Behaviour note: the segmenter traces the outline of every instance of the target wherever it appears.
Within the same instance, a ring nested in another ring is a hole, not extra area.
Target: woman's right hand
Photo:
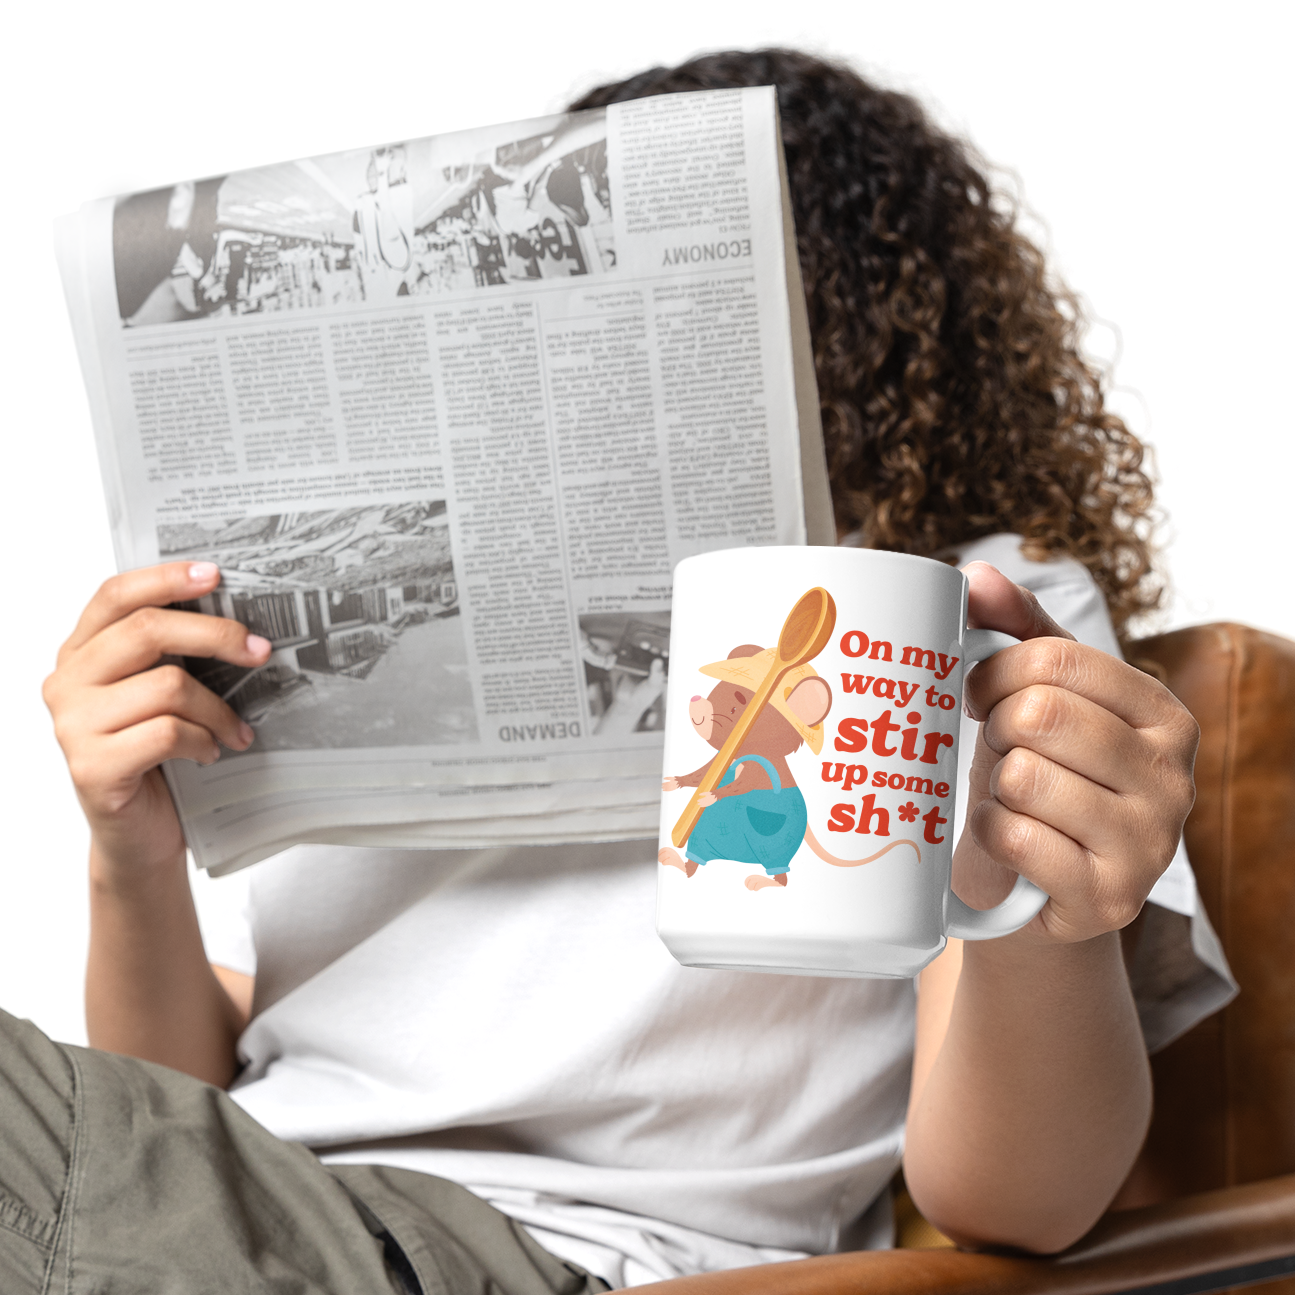
[[[264,665],[272,645],[235,620],[169,609],[167,605],[209,594],[219,583],[219,569],[212,563],[175,562],[124,573],[106,581],[88,604],[71,636],[60,649],[55,672],[45,681],[43,692],[79,798],[90,825],[95,851],[105,865],[135,869],[172,864],[183,857],[185,845],[179,821],[159,765],[175,757],[209,765],[219,757],[220,745],[245,751],[255,734],[230,707],[176,664],[162,663],[165,657],[212,657],[244,668]]]

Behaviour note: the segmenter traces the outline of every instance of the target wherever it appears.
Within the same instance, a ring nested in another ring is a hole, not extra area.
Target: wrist
[[[1123,956],[1118,932],[1107,932],[1079,941],[1059,942],[1038,931],[1034,921],[1017,932],[996,939],[963,942],[962,975],[971,977],[976,982],[999,989],[1010,987],[1017,993],[1022,986],[1032,985],[1041,991],[1051,991],[1060,980],[1091,989],[1103,984],[1113,972],[1124,980]]]
[[[89,861],[89,879],[92,890],[107,894],[123,896],[141,888],[152,889],[160,881],[169,880],[177,874],[184,875],[186,868],[185,845],[168,844],[152,848],[141,848],[138,843],[123,844],[104,839],[92,831]]]

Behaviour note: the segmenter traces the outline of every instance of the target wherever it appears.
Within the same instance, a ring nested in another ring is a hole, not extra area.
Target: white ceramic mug
[[[966,668],[1017,642],[1006,634],[966,628],[968,583],[960,571],[931,559],[852,548],[771,547],[719,551],[685,559],[674,575],[656,928],[673,955],[684,965],[813,975],[912,977],[938,954],[949,937],[976,940],[1005,935],[1027,924],[1048,898],[1023,876],[999,906],[982,912],[965,905],[950,889],[962,685]]]

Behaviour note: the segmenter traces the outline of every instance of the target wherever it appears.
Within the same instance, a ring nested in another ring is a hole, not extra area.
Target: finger
[[[224,745],[236,750],[244,750],[254,740],[255,734],[233,709],[179,666],[167,663],[96,690],[90,703],[77,711],[75,723],[83,728],[92,727],[98,734],[110,734],[167,714],[173,714],[208,730]]]
[[[1147,881],[1146,890],[1130,884],[1121,869],[1095,866],[1093,856],[1071,837],[1030,816],[1016,813],[994,798],[983,801],[970,814],[968,825],[976,844],[995,861],[1035,882],[1050,895],[1039,919],[1054,937],[1067,940],[1087,938],[1100,932],[1122,928],[1139,913],[1152,879]]]
[[[1014,583],[987,562],[975,561],[961,569],[969,583],[968,627],[999,630],[1022,640],[1044,637],[1073,638],[1071,634],[1049,616],[1033,593]]]
[[[1034,752],[1116,792],[1132,791],[1142,787],[1157,766],[1146,735],[1134,729],[1110,711],[1080,695],[1055,686],[1036,684],[1002,699],[992,710],[980,731],[986,743],[1000,758],[1019,748]]]
[[[63,646],[63,651],[75,651],[108,625],[145,606],[164,607],[172,603],[195,599],[215,589],[221,577],[217,565],[209,562],[172,562],[122,573],[104,582],[84,610],[73,632]]]
[[[231,619],[149,606],[134,611],[124,618],[111,623],[68,660],[66,669],[72,678],[88,684],[109,684],[155,665],[165,656],[187,656],[216,659],[247,668],[263,665],[270,655],[271,645],[266,639],[250,633],[244,625]]]
[[[967,704],[974,718],[984,719],[1003,698],[1040,683],[1074,692],[1107,709],[1134,728],[1164,728],[1175,743],[1189,743],[1193,751],[1198,731],[1188,712],[1164,686],[1148,675],[1098,650],[1072,641],[1055,638],[1039,638],[1002,650],[976,667],[968,678],[965,692]]]
[[[112,734],[97,737],[80,745],[80,749],[68,757],[69,770],[79,793],[94,800],[106,798],[129,799],[141,778],[168,758],[188,759],[200,764],[210,764],[219,758],[220,748],[210,731],[175,716],[161,716]]]
[[[188,759],[202,765],[210,764],[219,759],[221,752],[217,740],[206,728],[174,715],[166,715],[153,718],[102,739],[108,759],[120,765],[137,769],[140,775],[169,759]]]
[[[996,764],[988,780],[989,795],[1006,809],[1035,820],[1069,837],[1098,861],[1116,865],[1132,874],[1144,874],[1147,890],[1172,857],[1191,801],[1185,800],[1166,806],[1165,801],[1120,795],[1032,751],[1017,748]],[[1165,807],[1176,811],[1166,816]]]

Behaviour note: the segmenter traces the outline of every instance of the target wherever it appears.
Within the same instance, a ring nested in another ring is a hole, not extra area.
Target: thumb
[[[975,561],[961,569],[969,582],[968,627],[1001,631],[1022,640],[1040,637],[1055,637],[1073,640],[1074,636],[1055,622],[1044,610],[1033,593],[1014,583],[987,562]]]

